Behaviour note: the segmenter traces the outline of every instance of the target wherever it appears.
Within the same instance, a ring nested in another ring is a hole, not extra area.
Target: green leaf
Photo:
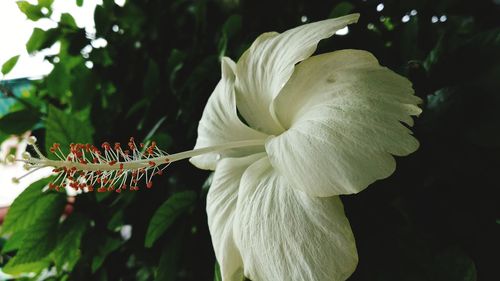
[[[108,255],[114,251],[119,248],[123,241],[114,237],[106,236],[104,242],[99,245],[98,250],[98,251],[92,260],[91,268],[92,272],[93,273],[94,273],[101,267],[105,260]]]
[[[24,109],[7,114],[0,119],[0,131],[6,134],[20,135],[33,128],[38,121],[39,121],[40,117],[36,111]]]
[[[113,214],[107,225],[107,228],[113,231],[115,231],[122,226],[123,226],[125,219],[125,213],[123,209],[121,209]]]
[[[160,80],[159,73],[159,68],[157,63],[153,60],[149,60],[148,65],[148,67],[144,78],[143,87],[143,92],[146,97],[151,97],[157,94],[158,93]]]
[[[33,183],[20,194],[14,201],[10,207],[2,227],[1,233],[12,233],[26,228],[37,220],[41,216],[43,216],[43,212],[38,208],[43,208],[44,206],[37,207],[39,198],[43,196],[42,190],[51,180],[51,178],[45,178]]]
[[[221,57],[225,55],[228,43],[230,39],[234,36],[241,30],[242,24],[242,17],[239,15],[231,15],[226,21],[223,26],[222,29],[222,33],[218,48],[219,50],[219,56]]]
[[[10,264],[16,266],[23,264],[36,262],[47,256],[54,248],[56,244],[57,228],[58,222],[66,203],[66,195],[62,193],[50,192],[42,192],[42,190],[52,178],[45,178],[32,184],[17,197],[11,206],[6,216],[2,230],[3,233],[17,233],[20,231],[26,233],[17,235],[24,236],[18,250],[15,261]]]
[[[8,253],[17,250],[21,247],[23,239],[27,233],[26,229],[24,230],[19,230],[13,233],[10,236],[3,247],[1,253]]]
[[[217,260],[215,263],[214,276],[214,281],[222,281],[222,275],[221,277],[220,267],[218,263],[217,264]]]
[[[195,202],[196,198],[196,193],[192,191],[186,191],[174,194],[157,209],[150,222],[148,228],[145,240],[145,246],[149,248],[153,246],[154,242],[162,235],[175,220],[175,219],[185,211]]]
[[[37,5],[32,5],[29,3],[25,1],[18,1],[20,2],[16,2],[16,3],[21,11],[22,12],[27,16],[27,18],[33,21],[36,21],[43,17],[44,17],[44,15],[41,11],[41,7],[35,6]]]
[[[88,120],[85,122],[78,119],[74,116],[66,113],[50,105],[48,112],[48,116],[45,122],[46,124],[46,149],[48,152],[53,143],[59,143],[64,153],[68,153],[70,143],[92,143],[92,137],[94,130]]]
[[[111,19],[110,14],[111,12],[109,7],[105,5],[97,5],[94,11],[94,19],[97,33],[96,36],[102,36],[104,35],[110,30],[111,26]]]
[[[62,62],[55,64],[54,68],[47,78],[47,88],[51,96],[58,98],[62,98],[66,96],[68,92],[70,87],[71,77],[68,69],[66,64]]]
[[[74,30],[78,29],[78,27],[74,19],[71,15],[67,13],[63,13],[61,16],[60,23],[64,25],[64,27],[69,28],[76,29]]]
[[[27,228],[27,230],[31,234],[25,235],[22,244],[17,253],[15,265],[34,262],[41,260],[51,253],[55,247],[57,242],[57,233],[58,223],[66,204],[66,195],[62,193],[51,192],[47,192],[42,194],[32,207],[39,215],[36,221]]]
[[[51,261],[47,258],[44,259],[39,261],[28,263],[19,263],[18,260],[17,256],[14,256],[2,269],[2,271],[6,273],[14,276],[19,275],[25,273],[38,273],[45,269],[49,267]]]
[[[186,228],[182,227],[177,229],[175,235],[164,245],[160,259],[158,267],[158,272],[155,281],[174,281],[178,280],[178,275],[179,255],[181,254],[183,233],[184,233]]]
[[[60,271],[63,267],[66,271],[71,271],[80,258],[81,251],[80,246],[82,237],[86,230],[89,224],[89,220],[81,214],[73,214],[63,223],[58,232],[59,233],[58,242],[56,247],[52,254],[53,259],[56,266]]]
[[[349,2],[345,1],[342,1],[335,6],[330,13],[329,18],[334,18],[346,15],[351,13],[355,8],[355,6]]]
[[[38,0],[38,6],[42,7],[49,8],[51,7],[54,1],[55,0]]]
[[[88,106],[96,92],[96,78],[91,70],[86,67],[82,64],[80,64],[71,70],[71,76],[79,78],[72,80],[70,84],[72,94],[71,102],[72,108],[76,110],[80,110]]]
[[[4,75],[10,72],[14,67],[17,63],[20,56],[18,55],[16,55],[5,62],[2,66],[1,71],[3,75]]]
[[[173,49],[170,54],[167,61],[166,68],[167,73],[169,73],[169,82],[170,90],[174,93],[176,92],[176,88],[175,83],[177,77],[177,73],[181,70],[184,64],[185,58],[186,60],[187,55],[186,53],[182,51],[177,49]]]
[[[45,31],[39,28],[34,28],[32,34],[30,38],[26,44],[26,48],[28,52],[28,53],[32,53],[37,50],[38,50],[45,40]]]
[[[477,273],[474,261],[458,248],[448,249],[437,255],[434,262],[435,266],[435,280],[463,281],[473,281],[477,280]]]
[[[39,28],[34,28],[33,32],[30,38],[26,44],[26,49],[30,54],[36,51],[48,48],[52,46],[59,38],[61,34],[58,29],[50,29],[46,31]]]

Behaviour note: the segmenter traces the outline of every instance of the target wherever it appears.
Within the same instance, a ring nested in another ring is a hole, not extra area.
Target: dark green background
[[[357,241],[360,263],[349,281],[445,281],[500,280],[500,176],[500,6],[499,1],[462,1],[456,0],[384,1],[384,11],[376,12],[376,5],[383,1],[230,0],[128,1],[123,8],[108,0],[94,12],[98,37],[106,38],[108,45],[82,57],[81,50],[91,42],[91,36],[77,27],[70,15],[64,15],[57,28],[47,31],[35,30],[27,46],[28,52],[35,52],[57,42],[61,43],[61,53],[48,59],[56,64],[53,72],[45,79],[33,82],[29,97],[9,96],[9,83],[2,90],[1,104],[8,104],[0,114],[0,139],[31,128],[40,141],[57,139],[61,143],[78,142],[127,141],[130,136],[148,140],[155,139],[164,150],[175,152],[193,148],[196,137],[196,128],[204,105],[220,77],[219,57],[223,54],[236,60],[258,35],[266,31],[282,31],[300,25],[303,15],[310,22],[355,12],[361,13],[360,23],[350,26],[350,34],[325,40],[320,45],[318,53],[347,48],[370,50],[385,65],[410,79],[418,95],[424,100],[423,113],[417,120],[414,131],[421,144],[420,150],[408,157],[398,159],[398,167],[394,175],[373,185],[359,194],[342,198]],[[53,265],[60,267],[65,258],[75,266],[60,270],[53,280],[213,280],[215,260],[206,223],[205,206],[207,172],[198,170],[185,161],[171,165],[164,176],[156,178],[154,188],[135,193],[102,195],[89,194],[78,196],[70,219],[62,223],[40,219],[59,215],[61,208],[40,209],[34,216],[39,219],[19,219],[22,223],[8,217],[2,231],[11,235],[0,259],[7,272],[26,269],[38,271]],[[173,222],[149,249],[144,246],[149,224],[154,213],[165,201],[174,212],[160,212],[158,219]],[[34,196],[40,192],[36,186],[13,208],[20,209],[33,203],[43,207],[48,202],[64,200],[61,194]],[[44,16],[39,10],[44,6],[50,9],[51,0],[41,0],[38,5],[20,6],[30,19],[36,20]],[[34,229],[41,229],[45,236],[38,244],[22,236],[22,232],[33,233]],[[123,242],[117,230],[124,224],[132,226],[132,239]],[[419,13],[404,24],[400,19],[414,8]],[[431,23],[431,17],[447,15],[446,22]],[[86,60],[94,62],[92,70],[85,67]]]

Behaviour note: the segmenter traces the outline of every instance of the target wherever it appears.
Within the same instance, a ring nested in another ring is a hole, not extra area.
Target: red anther
[[[59,186],[55,186],[55,190],[59,192],[60,191],[60,187]]]
[[[97,178],[96,181],[96,182],[100,184],[102,182],[101,178]]]
[[[149,190],[150,187],[151,189],[153,185],[152,181],[148,181],[146,185]]]
[[[156,174],[161,176],[162,174],[163,176],[163,170],[158,170],[156,173]]]
[[[49,183],[49,190],[55,189],[56,185],[53,183]]]
[[[108,142],[104,142],[101,146],[103,149],[108,150],[110,149],[110,144]]]
[[[127,187],[126,183],[125,185],[124,183],[121,187],[121,189],[125,190]]]
[[[131,186],[130,189],[132,191],[138,191],[139,189],[139,187],[137,186]]]
[[[119,168],[121,170],[123,170],[124,166],[124,164],[122,163],[120,163]]]
[[[89,162],[87,160],[83,159],[82,158],[79,162],[82,164],[86,164]]]
[[[115,190],[115,192],[120,193],[121,193],[122,189],[119,188]]]
[[[94,187],[91,185],[88,186],[88,191],[90,192],[94,191]]]
[[[114,145],[114,149],[118,151],[121,150],[121,146],[119,142],[116,142]]]
[[[67,158],[67,161],[71,161],[72,159],[71,155],[70,157],[69,155]]]
[[[114,190],[114,186],[109,186],[107,189],[107,191],[113,191]]]
[[[98,163],[98,159],[97,158],[93,158],[92,160],[94,164],[97,164]]]
[[[108,164],[111,166],[115,165],[117,162],[116,160],[111,160],[113,161],[109,161]]]
[[[156,163],[152,161],[149,161],[149,165],[152,167],[155,167],[156,165]]]
[[[97,189],[97,192],[102,193],[102,192],[106,192],[108,190],[104,187],[101,187]]]
[[[55,153],[55,149],[52,147],[48,150],[52,153]]]
[[[140,143],[140,147],[143,148],[144,147],[144,143]]]
[[[129,141],[128,145],[131,150],[135,150],[136,146],[135,148],[134,138],[132,136],[129,140]]]
[[[97,176],[98,175],[101,175],[102,173],[103,172],[99,170],[95,172]]]
[[[129,155],[130,154],[130,150],[125,150],[124,153],[125,155]]]
[[[77,168],[73,166],[73,168],[72,166],[70,170],[74,172],[75,170],[76,172]]]

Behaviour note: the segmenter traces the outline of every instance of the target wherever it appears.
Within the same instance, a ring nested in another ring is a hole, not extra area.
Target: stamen
[[[113,147],[107,141],[101,145],[102,151],[90,144],[70,144],[68,155],[63,154],[59,144],[55,143],[48,150],[60,160],[52,160],[42,155],[36,144],[36,138],[31,137],[27,140],[38,156],[33,158],[28,152],[23,153],[22,159],[17,159],[12,155],[7,156],[7,162],[24,162],[26,168],[31,169],[28,173],[12,180],[16,182],[35,171],[45,167],[54,167],[53,172],[57,175],[55,180],[49,184],[49,188],[58,191],[67,185],[76,190],[82,190],[102,192],[113,191],[119,193],[128,188],[131,192],[139,190],[139,182],[143,179],[147,188],[152,188],[153,184],[152,179],[154,175],[163,175],[163,170],[173,162],[203,154],[241,147],[263,146],[266,140],[256,140],[240,141],[186,151],[170,155],[158,148],[156,142],[152,141],[150,145],[141,143],[137,146],[133,137],[129,139],[127,151],[122,149],[120,143],[114,143]]]

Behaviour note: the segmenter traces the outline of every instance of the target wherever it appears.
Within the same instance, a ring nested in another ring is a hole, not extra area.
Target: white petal
[[[216,256],[220,266],[222,277],[224,281],[241,281],[243,276],[243,263],[239,251],[236,246],[233,239],[233,225],[240,181],[243,174],[247,167],[260,158],[264,157],[265,153],[261,153],[241,158],[225,158],[219,161],[216,168],[212,183],[207,196],[207,207],[208,223]]]
[[[275,107],[278,118],[289,129],[283,134],[268,141],[265,148],[275,169],[293,182],[296,188],[314,196],[329,196],[343,194],[357,193],[375,181],[389,176],[395,170],[395,160],[391,154],[400,156],[409,154],[418,148],[418,141],[411,136],[411,131],[403,125],[400,121],[413,125],[412,115],[418,115],[421,111],[416,105],[421,100],[413,95],[413,90],[409,81],[386,68],[380,66],[375,58],[367,52],[354,50],[344,50],[309,58],[297,66],[292,77],[275,101]]]
[[[208,101],[198,126],[198,137],[196,143],[195,148],[199,148],[222,144],[233,141],[261,139],[265,139],[267,136],[247,126],[240,121],[237,114],[234,92],[234,71],[235,63],[225,56],[222,60],[222,77]],[[248,149],[228,150],[218,153],[209,153],[191,158],[189,161],[199,168],[214,170],[217,160],[222,157],[235,157],[242,156],[261,151],[261,147]]]
[[[270,134],[280,134],[284,129],[274,117],[270,108],[274,99],[293,73],[295,64],[307,58],[313,54],[320,40],[330,37],[338,30],[358,20],[359,13],[346,16],[303,25],[279,34],[275,32],[262,34],[242,56],[236,66],[236,81],[235,85],[238,109],[250,126],[260,131]]]
[[[338,281],[345,280],[353,273],[358,261],[354,238],[348,221],[344,214],[343,207],[339,197],[322,198],[310,196],[302,192],[293,190],[285,179],[274,172],[267,158],[263,158],[250,166],[244,174],[241,182],[236,215],[234,221],[234,237],[243,258],[245,276],[254,281]]]

